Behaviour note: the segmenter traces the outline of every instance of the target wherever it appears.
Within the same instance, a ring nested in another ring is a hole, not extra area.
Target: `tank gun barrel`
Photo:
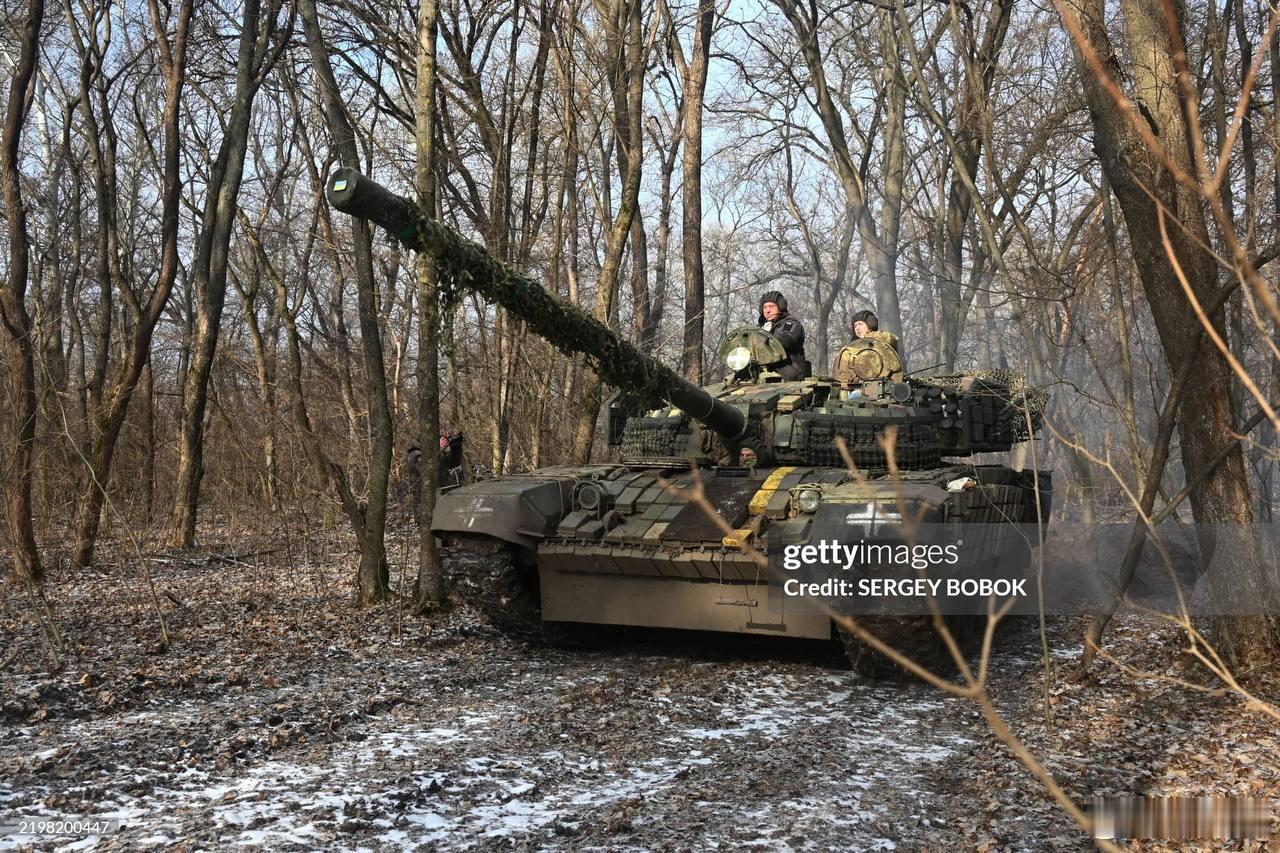
[[[411,200],[395,194],[353,169],[340,168],[330,177],[325,191],[330,204],[337,210],[379,225],[415,251],[435,256],[443,279],[456,286],[474,291],[523,319],[530,329],[568,355],[584,355],[604,381],[643,398],[655,406],[666,400],[730,441],[740,438],[747,430],[747,418],[740,410],[714,397],[653,358],[645,355],[592,315],[543,288],[537,281],[503,264],[483,248],[423,213]]]

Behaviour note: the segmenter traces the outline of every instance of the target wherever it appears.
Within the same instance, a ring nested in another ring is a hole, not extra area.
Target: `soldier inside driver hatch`
[[[760,297],[758,325],[770,334],[781,343],[788,356],[788,361],[776,369],[783,379],[789,381],[803,379],[809,372],[804,350],[804,328],[800,321],[788,315],[786,297],[780,291],[768,291]]]

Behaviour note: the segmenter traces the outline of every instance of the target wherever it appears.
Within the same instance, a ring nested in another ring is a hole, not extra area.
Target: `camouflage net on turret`
[[[530,329],[568,356],[583,355],[603,381],[655,406],[661,405],[675,385],[682,381],[678,375],[659,363],[640,354],[597,318],[547,291],[539,283],[502,263],[481,246],[460,236],[451,229],[428,217],[418,216],[414,224],[415,232],[407,242],[416,250],[430,253],[436,258],[442,303],[447,307],[456,303],[466,291],[474,291],[489,301],[497,303],[525,321]]]
[[[1009,389],[1005,407],[999,414],[1000,426],[1009,430],[1016,441],[1028,441],[1043,427],[1043,417],[1051,395],[1046,389],[1029,385],[1024,374],[1009,369],[998,368],[987,370],[973,370],[960,373],[921,377],[918,381],[939,387],[951,392],[959,393],[964,382],[973,379],[987,380]]]

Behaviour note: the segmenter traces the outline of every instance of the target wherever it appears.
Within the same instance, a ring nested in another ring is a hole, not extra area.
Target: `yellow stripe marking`
[[[734,531],[729,535],[722,538],[722,545],[725,547],[742,548],[750,537],[754,532],[754,528],[741,528]]]
[[[749,512],[753,515],[758,515],[764,513],[770,501],[783,479],[794,470],[794,467],[780,467],[772,472],[764,482],[761,488],[752,498],[749,505]]]

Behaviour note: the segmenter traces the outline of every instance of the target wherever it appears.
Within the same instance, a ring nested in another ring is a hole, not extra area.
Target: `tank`
[[[442,489],[430,527],[444,545],[446,575],[501,629],[521,636],[561,638],[571,625],[637,626],[841,640],[855,667],[874,670],[875,658],[823,609],[789,606],[779,590],[784,578],[757,559],[854,528],[890,540],[903,522],[895,507],[911,506],[915,522],[1011,531],[988,540],[967,559],[994,560],[1030,525],[1044,529],[1051,505],[1051,472],[956,461],[977,453],[1004,453],[1039,430],[1048,395],[1007,370],[923,377],[906,374],[891,335],[860,339],[840,350],[828,375],[784,382],[775,369],[786,359],[780,343],[752,325],[730,331],[719,347],[725,381],[700,388],[626,342],[594,317],[558,297],[364,176],[341,168],[329,179],[327,198],[336,209],[378,224],[410,248],[436,256],[443,290],[470,289],[523,319],[531,330],[567,354],[583,358],[617,393],[608,408],[608,443],[616,449],[616,462],[555,466]],[[859,620],[883,639],[913,656],[927,657],[940,646],[929,616],[878,615]],[[948,618],[957,628],[973,627],[973,618]]]

